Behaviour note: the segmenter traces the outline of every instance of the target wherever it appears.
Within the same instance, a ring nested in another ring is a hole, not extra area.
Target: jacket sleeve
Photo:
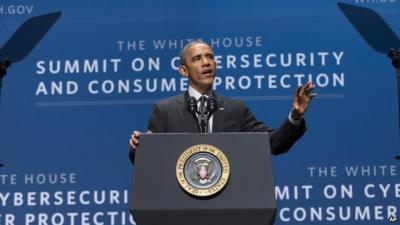
[[[149,120],[148,127],[147,126],[148,131],[150,131],[154,133],[164,133],[165,131],[165,121],[163,117],[165,116],[162,112],[161,114],[160,106],[157,104],[155,104],[153,108],[153,110]]]
[[[157,104],[155,104],[153,108],[153,110],[149,120],[148,127],[147,126],[148,131],[150,131],[154,133],[160,133],[165,132],[165,128],[163,118],[162,119],[163,116],[160,110],[160,106]],[[130,151],[129,152],[129,157],[132,164],[134,164],[135,154],[134,152]]]
[[[266,125],[262,122],[257,120],[250,110],[246,107],[243,102],[243,107],[245,108],[243,124],[242,125],[242,132],[269,132],[270,134],[271,153],[274,155],[278,155],[287,152],[295,143],[298,139],[302,137],[306,130],[306,125],[304,119],[301,122],[300,126],[293,125],[287,118],[282,125],[278,129],[274,129]]]
[[[300,126],[293,125],[287,118],[282,125],[277,129],[272,132],[271,133],[270,139],[271,145],[271,153],[274,155],[278,155],[286,152],[294,145],[296,141],[302,137],[306,130],[306,125],[304,119],[302,119]]]

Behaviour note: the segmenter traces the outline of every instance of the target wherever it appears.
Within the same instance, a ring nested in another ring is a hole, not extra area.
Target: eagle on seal
[[[210,159],[204,158],[203,157],[194,161],[192,164],[194,172],[195,173],[193,178],[197,181],[202,184],[210,183],[214,175],[212,174],[213,170],[213,163]]]

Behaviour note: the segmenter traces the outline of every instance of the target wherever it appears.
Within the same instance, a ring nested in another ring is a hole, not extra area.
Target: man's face
[[[199,43],[189,47],[186,52],[186,55],[184,61],[184,65],[180,65],[179,71],[182,75],[189,78],[189,81],[192,87],[201,93],[206,93],[212,86],[216,73],[216,62],[214,58],[214,55],[211,49],[208,45]]]

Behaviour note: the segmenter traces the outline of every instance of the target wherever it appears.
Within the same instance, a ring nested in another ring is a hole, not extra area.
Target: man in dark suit
[[[195,114],[189,112],[187,105],[189,97],[194,97],[198,103],[200,98],[215,98],[217,103],[217,110],[211,117],[207,128],[209,132],[271,132],[271,152],[275,155],[283,153],[289,150],[292,145],[304,134],[306,127],[303,117],[312,99],[316,94],[312,92],[313,88],[312,84],[308,83],[298,88],[293,98],[292,109],[289,115],[280,128],[274,130],[256,119],[251,112],[242,101],[221,96],[217,94],[211,89],[216,75],[216,62],[211,47],[206,43],[202,41],[194,41],[186,45],[182,50],[180,56],[181,64],[178,70],[182,76],[188,77],[190,86],[187,91],[176,96],[163,100],[155,105],[149,121],[148,132],[159,133],[200,133],[200,126]],[[134,131],[129,142],[130,156],[133,163],[134,153],[139,143],[140,132]]]

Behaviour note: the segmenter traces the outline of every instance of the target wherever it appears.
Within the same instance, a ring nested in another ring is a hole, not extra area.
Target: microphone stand
[[[207,117],[208,119],[207,113],[208,115],[208,110],[200,110],[199,115],[199,121],[201,132],[202,133],[207,133],[209,132],[208,127],[208,121]]]
[[[399,131],[400,129],[400,67],[396,67],[397,82],[398,96],[398,106],[399,118],[398,116],[399,122]],[[399,160],[400,160],[400,155],[397,155],[395,158]]]
[[[211,96],[207,98],[205,110],[204,108],[203,113],[204,114],[200,114],[201,122],[201,126],[204,132],[201,133],[210,133],[209,122],[210,119],[214,112],[217,111],[218,107],[216,99],[213,97]]]
[[[398,116],[399,122],[399,131],[400,129],[400,67],[396,67],[397,82],[398,98],[398,106],[399,118]],[[397,155],[395,158],[398,160],[400,160],[400,155]]]
[[[396,71],[397,82],[398,96],[398,108],[399,118],[398,116],[399,122],[399,131],[400,129],[400,50],[397,51],[391,48],[387,55],[389,57],[392,59],[392,65],[395,67]],[[400,155],[397,155],[395,158],[399,160],[400,160]]]
[[[11,67],[11,61],[9,59],[5,59],[2,61],[0,61],[0,104],[1,102],[1,95],[2,89],[3,79],[5,76],[7,72],[7,69],[10,65]]]
[[[1,102],[1,93],[2,87],[3,79],[5,75],[2,75],[0,72],[0,104]]]
[[[2,89],[3,79],[5,76],[7,72],[8,71],[6,71],[9,66],[11,66],[11,63],[9,59],[5,59],[2,61],[0,61],[0,106],[1,104],[1,95]],[[0,163],[0,168],[4,166],[4,164],[2,163]]]
[[[206,102],[207,100],[205,96],[201,96],[198,100],[200,102],[200,106],[198,109],[198,120],[200,127],[200,132],[203,133],[208,133],[208,121],[207,117],[208,113],[208,109],[206,106]]]

